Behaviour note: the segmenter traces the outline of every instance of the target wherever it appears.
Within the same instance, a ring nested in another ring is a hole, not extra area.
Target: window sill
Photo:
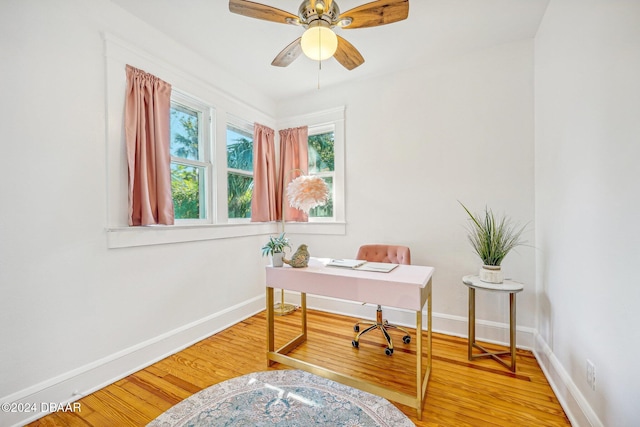
[[[300,222],[287,222],[285,225],[286,234],[301,234],[324,235],[346,235],[346,222],[308,222],[304,223]]]
[[[281,226],[280,222],[258,223],[244,222],[246,223],[237,223],[210,225],[187,225],[111,228],[106,230],[107,238],[107,247],[111,249],[144,246],[231,238],[270,234],[276,234],[280,232]],[[287,234],[334,235],[346,235],[346,222],[311,222],[307,223],[287,222],[285,228]]]
[[[275,234],[278,230],[279,223],[236,223],[235,224],[197,225],[154,226],[144,227],[120,227],[107,229],[107,247],[111,249],[164,244],[221,239],[268,234]]]

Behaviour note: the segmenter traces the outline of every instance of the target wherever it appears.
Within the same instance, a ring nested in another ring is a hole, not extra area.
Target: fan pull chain
[[[321,89],[320,88],[320,75],[322,67],[321,64],[322,64],[322,60],[320,58],[318,61],[319,66],[318,69],[318,75],[317,90]],[[318,39],[318,51],[321,52],[322,43],[321,45],[321,43],[322,33],[320,33]]]

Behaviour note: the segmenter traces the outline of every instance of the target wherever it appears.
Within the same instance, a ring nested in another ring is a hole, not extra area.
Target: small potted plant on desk
[[[503,273],[501,269],[501,263],[512,248],[526,243],[520,238],[526,226],[516,228],[507,217],[496,218],[490,209],[485,208],[484,217],[470,212],[467,207],[460,203],[467,213],[470,219],[469,232],[468,237],[471,244],[477,254],[482,260],[484,265],[480,269],[479,276],[481,281],[489,283],[503,283]]]
[[[268,241],[262,248],[262,256],[271,256],[272,264],[273,267],[283,267],[283,261],[284,251],[286,247],[291,248],[289,243],[289,239],[285,237],[285,232],[276,237],[270,236]]]

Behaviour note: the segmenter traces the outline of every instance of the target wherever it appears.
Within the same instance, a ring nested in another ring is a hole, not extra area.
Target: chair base
[[[389,333],[388,329],[392,329],[401,331],[405,334],[403,337],[403,341],[405,344],[409,344],[411,340],[409,333],[407,330],[397,325],[389,324],[387,320],[383,320],[381,306],[378,306],[376,313],[376,322],[361,320],[354,325],[354,330],[356,334],[352,343],[353,348],[359,348],[359,341],[361,336],[373,330],[378,329],[382,332],[382,334],[386,341],[387,345],[385,352],[389,356],[393,354],[394,348],[392,339]],[[367,327],[360,331],[360,325],[367,325]]]

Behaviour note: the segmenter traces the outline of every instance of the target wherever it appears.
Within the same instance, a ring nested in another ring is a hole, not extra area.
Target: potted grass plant
[[[469,217],[468,238],[473,248],[484,264],[480,269],[480,280],[490,283],[503,283],[503,273],[501,269],[501,263],[508,253],[514,248],[525,243],[522,239],[522,234],[526,226],[520,227],[512,223],[510,219],[505,216],[497,217],[490,208],[485,207],[484,215],[480,214],[473,214],[464,204],[460,203],[465,210]]]
[[[283,267],[283,261],[284,251],[286,247],[291,248],[290,246],[289,239],[285,237],[285,233],[283,231],[278,237],[270,236],[268,241],[262,248],[262,255],[271,257],[273,267]]]

